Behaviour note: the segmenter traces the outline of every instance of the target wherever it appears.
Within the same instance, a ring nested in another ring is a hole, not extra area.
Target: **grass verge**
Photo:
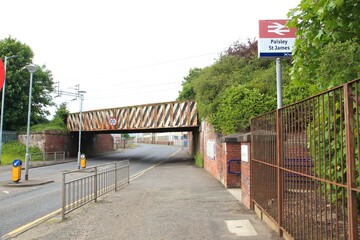
[[[1,165],[8,165],[12,164],[13,160],[18,159],[22,160],[23,164],[25,162],[26,146],[27,145],[19,143],[15,141],[13,142],[5,143],[3,146],[2,150],[2,154]],[[29,149],[29,153],[32,154],[41,154],[42,152],[38,147],[30,146]]]

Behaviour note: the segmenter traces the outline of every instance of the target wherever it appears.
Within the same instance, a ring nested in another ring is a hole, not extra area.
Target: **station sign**
[[[290,20],[259,20],[259,28],[258,51],[258,58],[287,58],[291,57],[293,48],[295,41],[295,34],[296,28],[290,28],[286,27],[286,23]]]

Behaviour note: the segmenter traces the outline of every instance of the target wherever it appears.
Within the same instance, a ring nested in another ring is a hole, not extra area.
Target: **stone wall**
[[[69,135],[60,131],[50,130],[39,133],[32,133],[30,134],[29,145],[31,146],[35,146],[39,147],[41,151],[46,152],[66,152],[66,154],[69,150],[68,146],[70,141]],[[18,141],[21,143],[26,144],[26,140],[27,136],[26,134],[19,134],[18,137]]]

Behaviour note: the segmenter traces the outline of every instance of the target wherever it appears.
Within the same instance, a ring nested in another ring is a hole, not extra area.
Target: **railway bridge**
[[[84,140],[82,138],[82,145],[88,145],[92,142],[85,139],[92,139],[97,134],[122,133],[136,133],[159,132],[192,132],[194,145],[199,131],[199,126],[198,115],[195,101],[175,101],[173,102],[158,103],[150,104],[124,107],[86,111],[82,112],[81,117],[82,122],[81,131],[83,132]],[[68,115],[67,122],[67,126],[74,138],[76,138],[80,123],[80,113],[73,113]]]

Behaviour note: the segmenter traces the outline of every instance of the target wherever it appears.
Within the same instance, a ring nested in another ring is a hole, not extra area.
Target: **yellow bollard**
[[[15,182],[19,182],[21,179],[22,161],[19,159],[15,159],[14,161],[13,159],[12,168],[12,181]]]
[[[80,159],[80,167],[82,168],[86,168],[86,159],[85,154],[81,154]]]

